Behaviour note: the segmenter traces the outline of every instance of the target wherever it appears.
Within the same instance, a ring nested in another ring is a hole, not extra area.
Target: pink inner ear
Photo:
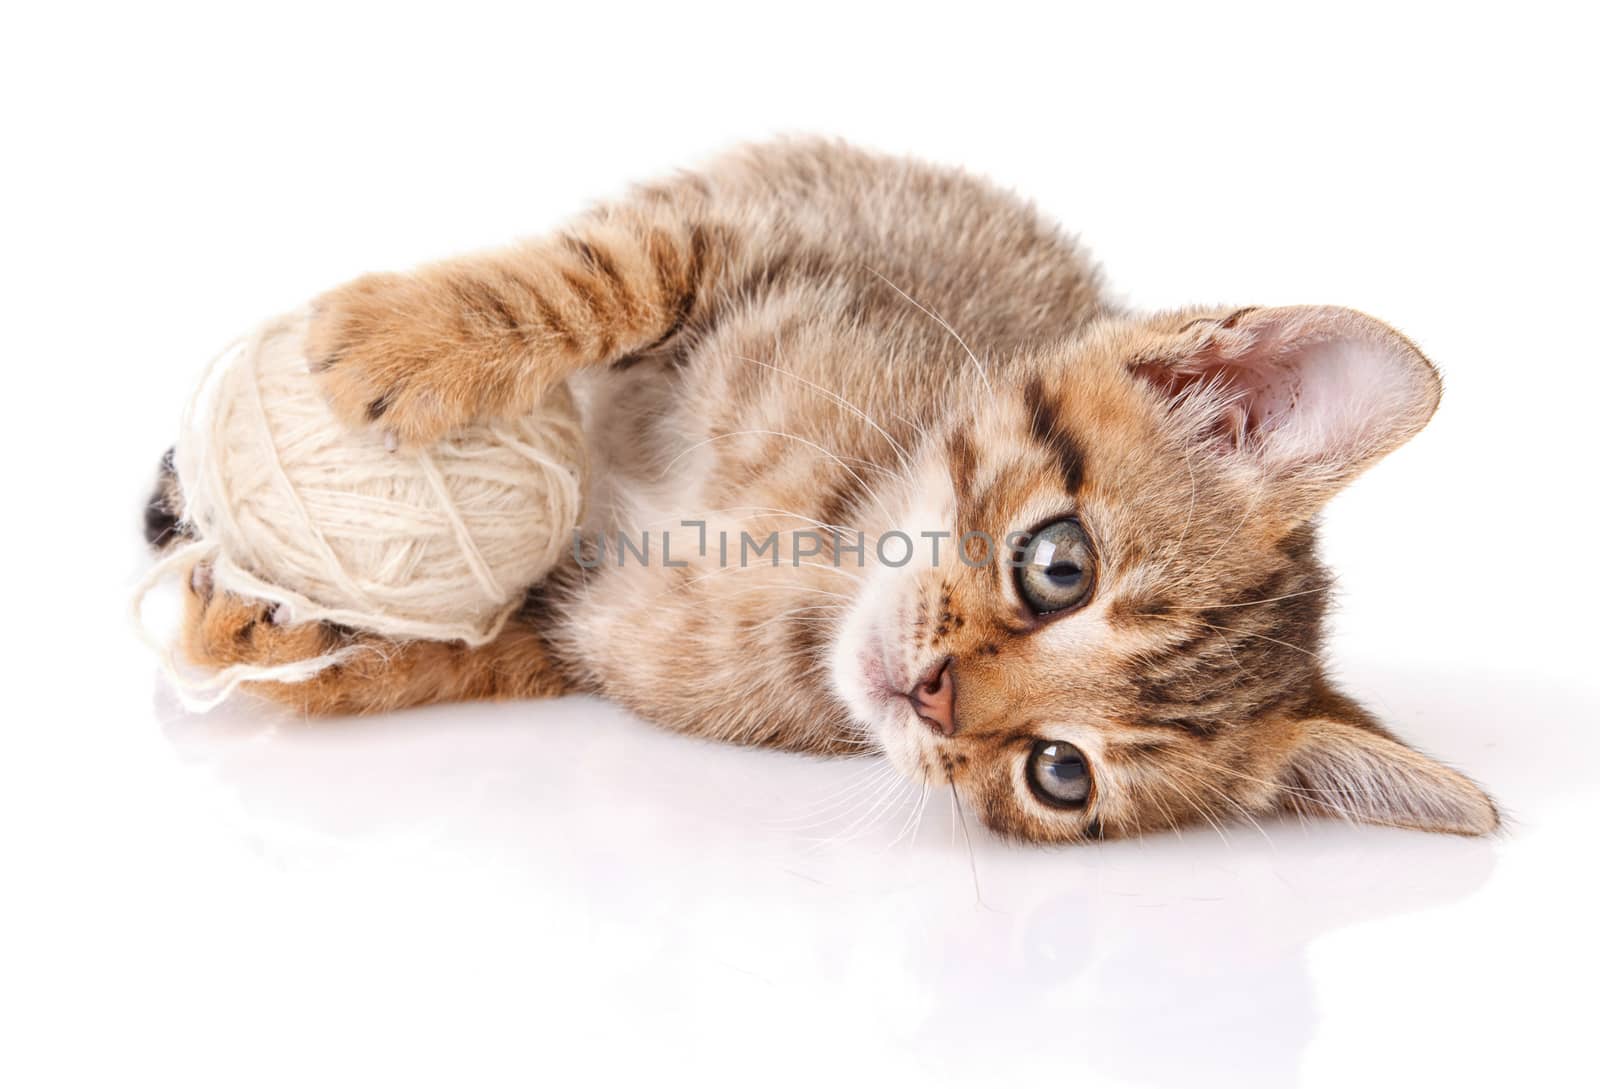
[[[1315,464],[1357,467],[1400,444],[1425,423],[1437,401],[1438,384],[1430,365],[1404,339],[1377,321],[1350,310],[1298,307],[1260,310],[1214,325],[1206,342],[1185,357],[1165,363],[1138,365],[1136,374],[1199,417],[1200,428],[1227,451],[1256,451],[1269,463],[1285,468]]]

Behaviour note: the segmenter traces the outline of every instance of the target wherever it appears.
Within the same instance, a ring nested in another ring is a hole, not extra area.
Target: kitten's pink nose
[[[950,672],[952,658],[946,657],[932,666],[920,679],[908,696],[915,711],[924,724],[942,736],[948,737],[956,734],[955,709],[955,678]]]

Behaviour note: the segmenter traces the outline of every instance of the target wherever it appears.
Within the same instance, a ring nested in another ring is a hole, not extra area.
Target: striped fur
[[[588,533],[703,524],[710,537],[823,527],[1006,537],[1070,515],[1089,532],[1096,569],[1092,598],[1069,616],[1033,615],[1004,564],[938,564],[834,566],[831,553],[737,569],[682,549],[687,565],[567,566],[531,594],[525,617],[480,653],[443,645],[384,646],[358,632],[275,627],[257,606],[212,593],[201,571],[190,603],[189,650],[201,662],[275,661],[349,642],[376,644],[337,673],[264,693],[314,712],[366,712],[441,700],[599,692],[667,727],[700,736],[814,752],[883,751],[908,776],[951,786],[999,833],[1037,841],[1091,839],[1291,809],[1450,832],[1485,833],[1497,823],[1492,803],[1468,780],[1403,746],[1324,680],[1320,641],[1330,576],[1316,559],[1314,517],[1329,494],[1424,425],[1439,395],[1436,375],[1408,341],[1368,317],[1330,308],[1208,309],[1142,316],[1108,303],[1078,247],[1024,204],[966,175],[816,141],[752,147],[598,209],[555,235],[499,252],[359,280],[320,299],[311,341],[320,381],[351,426],[385,428],[404,442],[427,442],[470,420],[522,412],[557,380],[580,388],[597,480]],[[1051,810],[1026,787],[1025,760],[1036,740],[1067,740],[1086,754],[1094,780],[1083,810]],[[949,737],[927,730],[899,697],[930,665],[947,660],[957,699]]]

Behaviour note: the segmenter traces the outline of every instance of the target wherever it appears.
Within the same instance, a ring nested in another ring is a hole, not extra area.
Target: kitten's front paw
[[[203,667],[218,669],[237,664],[270,666],[304,660],[326,653],[340,643],[340,631],[322,623],[291,625],[284,623],[282,613],[276,606],[218,590],[213,583],[209,566],[201,562],[191,569],[183,629],[185,653],[190,660]]]
[[[334,411],[353,428],[380,428],[406,444],[425,445],[476,421],[503,413],[505,406],[495,402],[496,387],[488,364],[508,351],[506,331],[484,328],[448,286],[419,275],[381,274],[365,276],[325,295],[315,302],[305,344],[311,367]]]

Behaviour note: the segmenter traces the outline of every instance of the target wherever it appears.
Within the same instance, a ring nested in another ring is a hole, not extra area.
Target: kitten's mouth
[[[887,711],[905,698],[904,687],[891,669],[881,634],[875,633],[860,653],[859,664],[864,686],[873,701]]]
[[[891,719],[900,722],[921,720],[926,721],[925,708],[919,705],[918,697],[913,693],[915,673],[906,673],[903,668],[897,668],[898,658],[891,653],[889,643],[880,632],[875,632],[859,656],[859,664],[864,685],[872,702]]]
[[[858,604],[835,645],[832,663],[837,689],[856,721],[890,751],[898,750],[916,738],[917,709],[911,694],[917,675],[911,671],[915,664],[907,659],[908,641],[899,635],[905,628],[904,618],[891,602],[869,599]]]

